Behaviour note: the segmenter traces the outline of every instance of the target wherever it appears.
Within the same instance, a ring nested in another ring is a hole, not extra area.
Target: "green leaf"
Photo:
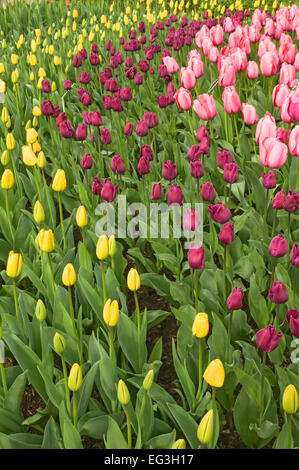
[[[194,419],[191,416],[190,412],[185,411],[183,408],[176,404],[172,404],[168,403],[167,405],[176,423],[180,428],[184,435],[188,441],[192,449],[197,449],[199,446],[199,442],[197,438],[197,430],[198,426]]]
[[[52,416],[51,416],[48,421],[45,427],[44,432],[43,441],[41,447],[43,449],[62,449],[63,447],[61,438],[58,427],[54,420]]]
[[[62,431],[64,445],[65,449],[82,449],[83,447],[80,435],[78,431],[73,424],[69,421],[64,421],[63,426],[63,433]]]
[[[128,445],[121,431],[121,430],[115,420],[109,416],[108,419],[108,429],[106,439],[106,449],[128,449]]]

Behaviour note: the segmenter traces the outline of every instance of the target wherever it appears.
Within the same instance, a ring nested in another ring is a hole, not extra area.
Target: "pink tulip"
[[[271,114],[267,112],[264,116],[264,117],[260,119],[257,125],[256,132],[256,141],[259,145],[262,141],[269,137],[275,137],[276,135],[276,123],[274,118]]]
[[[281,119],[285,122],[287,123],[291,123],[293,120],[289,113],[290,102],[291,98],[291,94],[290,94],[286,96],[281,105],[280,110]]]
[[[299,124],[292,129],[289,139],[289,149],[290,153],[294,156],[299,156]]]
[[[217,112],[217,111],[214,100],[212,95],[204,94],[202,94],[198,96],[197,100],[194,101],[193,106],[194,111],[196,112],[201,119],[206,120],[212,119],[216,116]]]
[[[296,48],[295,44],[291,43],[280,45],[278,53],[280,61],[289,64],[293,64],[295,59],[296,53]]]
[[[299,51],[296,55],[294,63],[295,68],[298,73],[299,69]]]
[[[201,77],[203,74],[204,70],[204,66],[202,61],[200,57],[196,56],[192,56],[188,62],[188,66],[194,73],[196,79]]]
[[[282,166],[286,162],[288,154],[288,149],[286,145],[274,137],[270,137],[260,142],[260,160],[262,165],[271,168],[278,168]]]
[[[299,120],[299,88],[297,87],[296,91],[290,94],[289,101],[288,109],[288,113],[293,122]]]
[[[173,74],[179,71],[180,69],[180,68],[176,61],[173,57],[167,56],[168,57],[163,57],[162,60],[163,64],[166,66],[168,74]]]
[[[196,78],[194,73],[192,69],[190,68],[185,67],[181,68],[180,74],[182,85],[182,87],[189,90],[195,87],[196,83]]]
[[[242,116],[245,123],[245,124],[250,125],[256,124],[257,123],[259,119],[255,108],[254,106],[247,103],[242,103]]]
[[[269,51],[264,54],[263,55],[260,60],[260,65],[261,71],[264,76],[272,76],[276,74],[278,72],[279,68],[279,60],[277,52],[273,52]]]
[[[210,62],[214,63],[218,62],[220,55],[219,51],[218,51],[217,47],[213,46],[210,50],[208,56]]]
[[[254,61],[249,61],[247,65],[246,73],[247,77],[247,78],[251,79],[255,79],[258,77],[259,73],[259,69],[258,64]]]
[[[260,39],[260,29],[256,24],[252,24],[248,29],[248,35],[250,42],[254,43],[259,41]]]
[[[219,86],[224,87],[230,86],[234,84],[236,80],[236,74],[234,65],[231,63],[227,65],[224,65],[221,67],[219,76],[218,81]]]
[[[184,88],[180,88],[175,94],[174,97],[176,101],[179,108],[180,109],[186,111],[190,109],[192,105],[192,98],[191,94],[188,90]]]
[[[283,83],[280,83],[274,87],[272,94],[272,99],[274,107],[278,107],[280,108],[284,100],[289,94],[289,89],[287,85]]]
[[[283,63],[280,72],[280,84],[284,84],[288,86],[289,87],[293,87],[296,81],[296,70],[294,66],[294,65]]]
[[[222,44],[224,39],[224,35],[223,28],[221,27],[222,26],[218,24],[210,29],[210,36],[212,41],[215,46],[218,46]]]
[[[222,99],[224,104],[224,108],[227,113],[230,114],[238,113],[239,112],[241,108],[241,104],[239,96],[235,87],[233,86],[229,86],[231,87],[225,87],[223,92],[222,95]]]

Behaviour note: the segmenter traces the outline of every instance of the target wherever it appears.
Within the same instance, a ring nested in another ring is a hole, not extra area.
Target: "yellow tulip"
[[[200,423],[197,432],[197,436],[201,443],[205,444],[210,442],[213,436],[213,409],[211,409],[205,414]]]
[[[203,375],[203,377],[210,386],[219,388],[223,386],[224,381],[225,377],[225,373],[223,365],[220,359],[216,359],[212,361],[211,361],[207,368],[206,369]]]
[[[130,394],[128,389],[125,383],[121,378],[118,383],[118,399],[121,404],[126,405],[129,403],[130,399]]]
[[[53,251],[54,249],[54,236],[52,230],[47,230],[41,229],[39,233],[38,234],[37,239],[40,249],[45,252],[49,253]]]
[[[49,48],[48,53],[49,51],[49,55],[54,55],[54,45],[50,45]]]
[[[66,347],[66,342],[63,336],[56,332],[53,339],[53,343],[55,352],[60,355],[63,353]]]
[[[35,166],[37,162],[37,161],[36,157],[30,145],[26,145],[28,146],[22,146],[22,156],[24,164],[25,164],[28,166]]]
[[[35,310],[35,314],[37,319],[41,322],[45,320],[46,318],[46,309],[44,304],[42,300],[40,299],[38,299]]]
[[[116,253],[116,245],[115,236],[113,235],[111,235],[109,239],[109,256],[113,257]]]
[[[6,272],[7,276],[11,277],[12,278],[18,277],[21,272],[22,268],[22,255],[18,253],[14,253],[14,251],[10,251],[9,254],[7,262]]]
[[[10,159],[8,150],[4,150],[1,156],[1,163],[4,167],[5,166],[9,163]]]
[[[96,248],[96,255],[98,259],[103,260],[107,258],[109,254],[109,241],[107,236],[105,235],[103,235],[99,237]]]
[[[75,284],[76,280],[76,273],[74,268],[72,264],[70,263],[66,265],[63,271],[62,277],[62,281],[65,286],[71,286]]]
[[[40,168],[44,168],[46,164],[46,161],[45,156],[43,151],[40,151],[37,158],[37,166]]]
[[[5,93],[6,91],[6,82],[4,82],[4,81],[0,79],[0,93]]]
[[[284,411],[289,414],[293,414],[297,412],[298,408],[298,393],[294,385],[290,384],[285,389],[283,395],[282,403]]]
[[[37,131],[33,128],[28,128],[26,131],[26,140],[28,144],[31,144],[35,143],[38,137],[38,135]]]
[[[118,323],[119,317],[119,309],[118,302],[114,299],[111,303],[111,299],[108,299],[104,306],[103,313],[103,318],[105,322],[108,326],[113,327]]]
[[[57,66],[61,65],[61,58],[58,56],[54,56],[53,62],[54,60],[54,65]]]
[[[129,290],[133,291],[137,291],[140,287],[140,277],[136,269],[132,268],[131,268],[127,276],[127,283]]]
[[[78,10],[74,9],[72,12],[72,16],[73,18],[77,18],[78,16]]]
[[[81,368],[79,364],[75,363],[72,367],[69,375],[68,382],[68,387],[72,392],[78,391],[82,384],[82,373]]]
[[[39,68],[38,72],[38,76],[39,78],[42,77],[42,78],[46,77],[46,73],[44,69],[43,68]]]
[[[13,65],[17,65],[18,63],[18,56],[15,54],[11,54],[11,62]]]
[[[66,188],[66,178],[64,170],[60,169],[58,169],[54,177],[54,179],[52,185],[52,189],[55,191],[60,192],[65,190]]]
[[[192,334],[198,338],[202,338],[206,337],[209,331],[209,324],[208,315],[205,313],[199,313],[195,316],[192,328]]]
[[[8,150],[13,150],[15,147],[15,141],[14,137],[12,133],[8,133],[6,137],[6,146]]]
[[[34,206],[33,213],[34,219],[37,224],[41,224],[45,219],[45,215],[43,207],[41,203],[37,200]]]
[[[81,228],[86,226],[88,222],[88,218],[85,207],[82,205],[77,209],[76,216],[76,222],[79,227],[81,227]]]
[[[6,73],[5,72],[5,67],[3,63],[0,63],[0,74]]]
[[[14,185],[14,176],[11,170],[7,169],[2,173],[1,184],[2,188],[7,190],[12,188]]]
[[[4,106],[2,110],[1,117],[1,121],[5,123],[8,121],[9,117],[9,115],[6,107]]]
[[[41,114],[41,110],[38,106],[34,106],[32,110],[32,113],[34,117],[38,117],[41,116],[42,112]]]
[[[171,449],[175,450],[184,449],[186,448],[186,443],[184,439],[180,439],[176,441],[175,441],[171,448]]]

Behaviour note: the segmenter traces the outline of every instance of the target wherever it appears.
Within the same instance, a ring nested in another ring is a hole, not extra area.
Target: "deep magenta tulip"
[[[227,299],[227,306],[229,310],[238,310],[242,308],[243,289],[236,287],[234,287],[231,293]]]
[[[231,215],[232,216],[230,211],[223,203],[219,202],[214,205],[210,205],[208,206],[208,210],[212,219],[218,223],[223,224],[227,222],[231,219]]]
[[[280,340],[282,336],[282,332],[280,332],[276,333],[276,330],[274,326],[270,325],[260,330],[256,333],[256,343],[259,348],[260,349],[268,353],[272,351],[278,347]]]
[[[272,285],[269,290],[269,295],[270,299],[273,303],[280,304],[287,302],[288,298],[288,292],[286,287],[283,283],[279,281],[275,281]]]
[[[205,265],[205,258],[204,247],[193,244],[188,251],[187,255],[188,261],[190,268],[197,269],[203,269]]]

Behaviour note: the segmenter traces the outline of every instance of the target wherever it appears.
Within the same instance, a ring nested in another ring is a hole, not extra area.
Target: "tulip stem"
[[[288,449],[292,449],[292,433],[291,416],[289,415],[287,416],[288,430]]]
[[[138,338],[140,337],[141,325],[140,314],[140,310],[139,306],[138,297],[136,291],[134,291],[134,296],[136,308],[137,316],[138,333]]]
[[[107,299],[106,283],[105,278],[105,271],[104,260],[101,260],[102,279],[103,289],[104,304],[106,303]]]
[[[201,393],[202,385],[202,358],[203,354],[202,347],[202,341],[199,337],[198,341],[199,355],[199,381],[197,393],[196,398],[198,401]]]
[[[229,358],[230,345],[231,339],[232,326],[233,310],[231,310],[229,315],[228,332],[228,340],[227,345],[226,358],[226,362],[228,362]]]
[[[13,289],[14,297],[15,309],[18,322],[19,320],[20,322],[20,314],[17,295],[16,283],[14,278],[13,280]]]
[[[64,358],[62,354],[61,356],[61,360],[63,369],[64,378],[65,390],[66,397],[67,409],[70,416],[71,414],[71,410],[70,395],[68,385],[68,376],[67,372],[66,363]]]
[[[273,220],[272,230],[271,239],[273,238],[275,230],[277,215],[277,210],[275,210],[275,212]]]
[[[144,412],[146,401],[147,393],[148,393],[146,389],[144,392],[144,393],[142,401],[140,410],[139,415],[139,420],[140,424],[141,424]]]
[[[212,140],[213,140],[213,136],[214,138],[213,133],[213,124],[211,118],[209,121],[209,127]]]
[[[70,307],[71,316],[74,330],[75,336],[77,332],[76,328],[75,319],[74,307],[73,306],[72,297],[71,286],[68,286],[68,291]]]
[[[260,398],[260,426],[262,423],[263,412],[264,404],[264,377],[266,358],[266,351],[263,351],[263,355],[261,373],[261,379]]]
[[[3,363],[0,363],[0,367],[1,373],[2,382],[4,393],[5,396],[7,392],[7,385],[5,376],[5,372]]]
[[[233,119],[236,133],[239,147],[239,151],[241,152],[240,146],[239,133],[237,123],[237,117],[235,112],[233,115]]]
[[[51,275],[53,287],[53,291],[55,295],[56,286],[54,276],[52,261],[50,255],[50,253],[47,253],[48,257],[49,264]]]
[[[9,225],[12,238],[12,241],[14,241],[14,233],[11,220],[10,212],[9,208],[8,195],[8,190],[5,190],[5,197],[6,209],[7,217]]]
[[[187,113],[187,117],[188,121],[191,134],[193,139],[196,145],[197,140],[196,142],[196,138],[194,133],[194,129],[193,129],[190,117],[190,115],[187,111],[186,115]]]
[[[290,243],[292,242],[291,235],[291,214],[289,211],[288,216],[288,239]]]
[[[223,266],[224,282],[224,300],[226,301],[227,296],[226,293],[226,277],[227,265],[226,267],[227,261],[227,246],[225,243],[224,250]]]
[[[61,225],[62,233],[63,236],[64,250],[66,250],[67,243],[66,242],[66,237],[64,227],[63,215],[62,208],[62,204],[60,192],[58,192],[58,199],[59,209]]]
[[[127,430],[128,446],[130,450],[132,447],[132,439],[131,428],[131,424],[128,409],[127,405],[125,406],[125,410],[127,421]]]
[[[197,269],[194,270],[193,282],[194,288],[195,306],[196,314],[199,313],[198,310],[198,299],[199,281],[199,270]]]
[[[78,425],[77,410],[76,393],[74,390],[73,395],[73,415],[74,425],[76,429],[78,429]]]
[[[114,355],[114,336],[113,327],[110,326],[109,329],[109,355],[111,360],[113,361]]]
[[[83,228],[82,231],[83,246],[84,250],[84,264],[86,269],[88,268],[87,261],[87,254],[86,237],[85,228]]]
[[[33,166],[33,172],[35,183],[39,198],[40,202],[42,202],[41,194],[40,190],[40,186],[39,185],[37,173],[36,166]]]

